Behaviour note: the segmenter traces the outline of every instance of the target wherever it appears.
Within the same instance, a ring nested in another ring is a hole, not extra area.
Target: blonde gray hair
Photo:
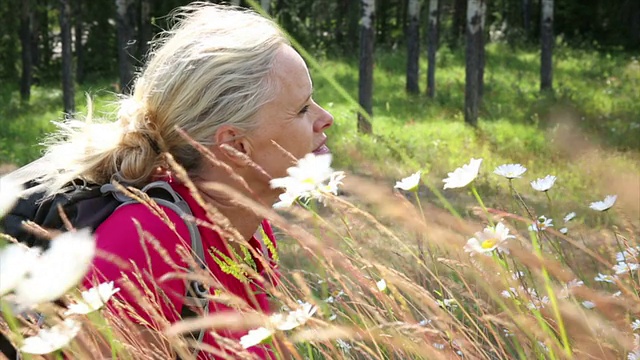
[[[98,123],[90,121],[67,121],[60,125],[60,131],[49,139],[46,156],[60,163],[56,172],[44,175],[43,180],[56,190],[75,177],[98,183],[108,183],[116,174],[121,181],[134,186],[141,186],[148,182],[155,169],[163,164],[159,151],[168,152],[189,171],[197,169],[201,164],[201,155],[180,136],[176,129],[181,129],[199,143],[210,145],[218,126],[229,124],[245,131],[252,131],[256,125],[254,114],[274,97],[276,89],[270,73],[277,50],[289,42],[274,22],[251,11],[211,4],[199,3],[178,9],[174,16],[176,24],[154,41],[145,67],[134,83],[132,94],[120,100],[117,121]]]

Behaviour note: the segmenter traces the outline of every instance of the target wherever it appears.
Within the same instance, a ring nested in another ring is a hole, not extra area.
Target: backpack
[[[93,232],[118,208],[139,202],[121,193],[113,184],[90,184],[82,180],[72,181],[55,195],[45,198],[44,192],[36,192],[19,201],[10,213],[1,219],[0,226],[4,232],[30,247],[38,246],[46,250],[49,242],[24,229],[23,221],[29,220],[46,229],[64,229],[64,222],[60,216],[59,207],[63,210],[69,221],[76,228],[90,228]],[[184,199],[165,181],[155,181],[140,189],[159,205],[169,208],[181,217],[192,216],[192,212]],[[198,313],[194,308],[200,309],[205,315],[209,312],[208,290],[201,284],[192,280],[186,287],[185,302],[181,310],[181,318],[195,317]],[[196,264],[205,269],[204,252],[201,236],[196,224],[190,221],[185,221],[190,237]],[[10,359],[20,359],[19,355],[8,340],[0,334],[0,352]],[[189,335],[198,342],[202,342],[205,332],[203,328],[198,332]],[[194,348],[192,355],[196,358],[199,350]],[[26,185],[32,187],[38,185],[32,182]]]

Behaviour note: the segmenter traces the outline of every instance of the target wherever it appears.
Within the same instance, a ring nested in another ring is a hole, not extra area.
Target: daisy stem
[[[541,271],[544,281],[544,285],[551,303],[554,315],[555,315],[561,338],[564,351],[570,359],[572,356],[572,352],[563,319],[559,309],[558,302],[553,289],[550,278],[545,265],[542,262],[541,267]],[[534,255],[543,261],[543,256],[536,232],[530,231],[533,244]]]
[[[509,178],[508,181],[509,181],[510,199],[512,210],[515,214],[516,210],[515,199],[516,199],[515,190],[513,186],[513,183],[511,178]]]
[[[549,213],[552,218],[553,216],[553,212],[552,201],[551,199],[548,191],[545,191],[545,194],[548,201]]]
[[[413,192],[416,199],[417,206],[420,212],[422,219],[426,226],[426,217],[425,217],[423,208],[421,205],[420,199],[417,191],[418,190],[414,191]]]
[[[485,213],[486,216],[488,221],[491,226],[494,226],[493,222],[488,211],[483,202],[476,189],[474,185],[472,185],[471,188],[472,192],[474,195],[479,204]]]

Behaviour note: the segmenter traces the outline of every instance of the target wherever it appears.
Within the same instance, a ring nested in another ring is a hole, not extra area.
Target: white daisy
[[[336,341],[336,345],[344,352],[348,352],[351,350],[352,346],[347,342],[341,339],[337,339]]]
[[[566,223],[570,221],[574,218],[575,218],[576,214],[575,212],[571,212],[567,214],[564,218],[564,222]]]
[[[556,177],[552,175],[547,175],[546,177],[542,178],[540,178],[531,182],[531,185],[533,189],[537,191],[544,192],[548,191],[554,184],[556,180]]]
[[[292,311],[285,315],[283,314],[275,314],[270,317],[271,324],[278,330],[286,331],[291,330],[299,326],[304,324],[314,315],[318,308],[308,303],[303,303],[299,309]]]
[[[120,290],[119,288],[114,288],[114,282],[112,281],[107,283],[102,283],[97,286],[82,292],[82,301],[75,303],[69,304],[68,309],[65,313],[65,315],[78,314],[83,315],[98,310],[104,306],[112,296]]]
[[[421,170],[401,180],[396,182],[394,188],[398,188],[407,191],[415,191],[418,189],[420,181],[421,174]]]
[[[614,283],[614,277],[610,275],[606,275],[601,273],[597,273],[599,274],[593,279],[597,282],[603,282]]]
[[[87,228],[79,231],[67,232],[54,238],[50,243],[50,248],[40,256],[30,269],[27,277],[15,287],[16,302],[23,307],[30,307],[42,303],[58,299],[82,280],[91,265],[96,250],[95,238]]]
[[[482,162],[482,159],[474,159],[472,158],[469,164],[466,164],[450,173],[448,173],[448,177],[445,179],[443,179],[444,184],[444,189],[451,188],[460,188],[465,186],[472,182],[477,176],[479,171],[479,168]]]
[[[559,297],[564,299],[570,296],[572,288],[579,287],[584,285],[584,282],[578,279],[574,279],[565,284],[559,294]]]
[[[583,307],[584,307],[588,309],[592,309],[596,307],[596,305],[595,303],[591,301],[586,300],[581,303]]]
[[[547,218],[544,216],[539,216],[535,223],[532,224],[528,227],[529,231],[535,231],[533,232],[543,231],[547,229],[549,227],[553,227],[552,219],[551,218]]]
[[[627,249],[622,252],[617,252],[616,255],[616,261],[621,262],[626,262],[630,261],[635,262],[639,252],[637,247],[628,247]]]
[[[340,290],[340,291],[334,293],[326,299],[325,298],[325,302],[329,303],[333,303],[345,294],[344,291]]]
[[[280,209],[287,208],[293,205],[297,199],[299,195],[293,193],[285,192],[279,195],[279,197],[280,201],[279,201],[273,205],[274,210],[275,209]]]
[[[274,333],[274,330],[265,328],[266,327],[261,327],[256,329],[249,331],[247,335],[242,336],[240,339],[240,343],[243,348],[246,349],[253,346],[258,345],[269,339]]]
[[[332,157],[331,154],[325,154],[317,155],[310,153],[298,161],[297,165],[286,169],[289,176],[282,178],[277,178],[270,181],[271,188],[280,188],[285,190],[284,194],[280,195],[280,201],[273,206],[279,208],[290,206],[298,198],[304,199],[311,198],[322,200],[324,195],[331,193],[336,194],[338,186],[344,177],[344,172],[334,172],[330,166]]]
[[[622,295],[621,291],[618,291],[614,293],[611,295],[614,297],[620,297]]]
[[[465,252],[488,254],[497,248],[500,251],[507,251],[507,249],[500,246],[506,241],[511,238],[515,238],[515,236],[509,234],[509,230],[502,222],[498,222],[494,227],[490,226],[485,228],[482,232],[477,232],[474,237],[469,239],[464,247]]]
[[[617,275],[622,274],[633,271],[637,270],[640,266],[636,263],[623,262],[619,262],[616,266],[615,264],[612,269],[614,270]]]
[[[495,174],[502,176],[509,179],[520,178],[528,170],[520,164],[504,164],[497,167],[494,171]]]
[[[640,360],[640,349],[636,350],[633,350],[635,351],[629,353],[627,356],[627,360]]]
[[[44,355],[60,349],[67,345],[79,332],[81,328],[80,323],[70,319],[65,319],[64,321],[48,329],[41,329],[37,335],[25,339],[20,349],[20,350],[25,353],[37,355]]]
[[[549,297],[545,295],[541,298],[538,298],[536,294],[534,297],[532,293],[532,301],[529,302],[527,306],[530,310],[539,309],[541,309],[548,305],[550,301]]]
[[[516,297],[517,295],[516,290],[515,288],[511,288],[508,290],[504,290],[501,292],[501,296],[505,298],[509,298]]]
[[[594,210],[599,211],[605,211],[611,208],[615,203],[617,199],[617,195],[607,195],[603,201],[599,201],[591,203],[589,207]]]
[[[379,291],[383,292],[384,291],[387,289],[387,285],[385,280],[383,279],[382,279],[377,282],[376,281],[376,285]]]
[[[0,250],[0,296],[1,296],[13,290],[24,278],[37,260],[41,250],[40,248],[29,248],[20,244],[9,244]]]
[[[631,323],[631,326],[634,331],[640,329],[640,320],[637,319],[635,320]]]
[[[455,299],[450,298],[446,298],[442,300],[437,300],[437,303],[442,307],[454,309],[458,307],[457,302]]]
[[[560,231],[563,234],[567,234],[568,232],[568,228],[566,227],[562,227],[564,228],[559,229],[559,233]]]

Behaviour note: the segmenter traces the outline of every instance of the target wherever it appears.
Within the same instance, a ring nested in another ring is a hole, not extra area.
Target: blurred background
[[[234,1],[233,5],[257,9],[274,18],[297,42],[311,68],[317,101],[333,113],[337,121],[329,133],[337,167],[390,181],[419,169],[438,180],[473,156],[484,157],[488,167],[516,161],[528,167],[531,177],[556,173],[565,201],[579,201],[603,184],[606,188],[595,191],[604,194],[612,182],[602,180],[615,173],[614,181],[636,192],[640,138],[640,2],[636,0],[564,0],[376,0],[265,0],[258,2]],[[170,11],[189,1],[117,0],[4,0],[0,5],[0,107],[0,164],[5,170],[30,162],[42,153],[41,140],[54,128],[51,122],[72,115],[86,117],[86,96],[93,98],[95,119],[114,120],[116,95],[128,92],[136,73],[144,64],[149,41],[170,24]],[[506,186],[480,178],[480,186],[498,201]]]

